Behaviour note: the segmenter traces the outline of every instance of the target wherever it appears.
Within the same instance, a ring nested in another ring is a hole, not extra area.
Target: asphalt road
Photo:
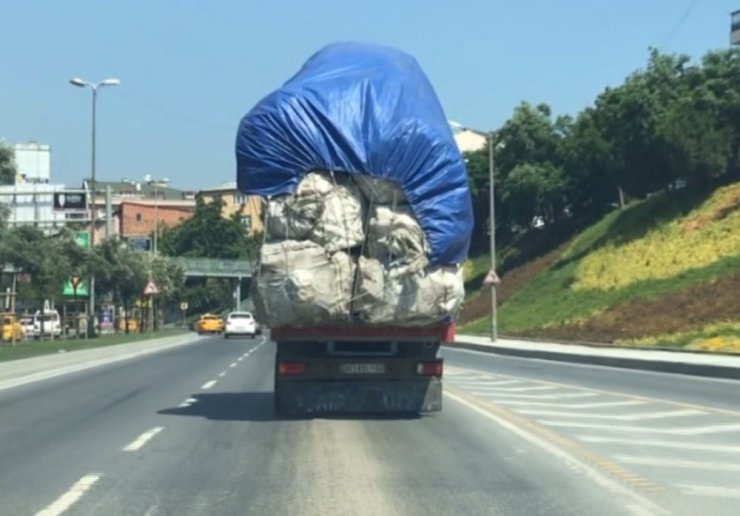
[[[267,514],[333,515],[642,514],[735,514],[740,500],[740,414],[737,408],[740,383],[501,357],[445,349],[447,379],[444,411],[426,417],[278,420],[272,410],[273,346],[260,340],[226,340],[214,336],[182,347],[0,391],[0,515],[222,515]]]

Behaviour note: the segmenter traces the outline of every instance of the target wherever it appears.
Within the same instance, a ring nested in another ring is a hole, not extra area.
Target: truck
[[[417,328],[397,327],[369,327],[364,325],[303,328],[288,327],[272,329],[271,336],[276,345],[274,392],[274,404],[276,413],[290,415],[321,413],[363,414],[368,413],[415,413],[440,411],[442,407],[442,388],[443,360],[439,355],[440,345],[454,342],[455,324],[443,324],[437,326]]]
[[[455,316],[464,295],[461,267],[467,256],[473,224],[471,199],[465,165],[439,101],[415,59],[401,51],[380,45],[346,42],[329,45],[312,56],[292,79],[257,103],[241,120],[236,138],[237,186],[242,193],[266,198],[266,213],[283,217],[261,221],[267,229],[252,290],[258,320],[270,329],[270,338],[275,343],[274,402],[276,413],[288,416],[327,414],[417,414],[442,410],[443,345],[455,342]],[[322,229],[322,210],[342,215]],[[310,183],[317,191],[301,198],[301,186]],[[363,192],[358,202],[348,193],[355,185]],[[272,205],[281,198],[297,199],[301,202]],[[441,288],[442,299],[427,291]]]

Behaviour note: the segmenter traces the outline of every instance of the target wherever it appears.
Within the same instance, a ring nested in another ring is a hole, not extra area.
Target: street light
[[[149,185],[154,186],[155,210],[155,226],[153,242],[153,254],[157,255],[158,249],[159,218],[159,187],[166,186],[169,182],[168,178],[155,179],[151,177],[151,175],[147,174],[144,179]]]
[[[491,289],[491,340],[496,341],[498,336],[497,327],[497,286],[499,280],[496,274],[495,211],[494,151],[505,146],[503,142],[496,142],[496,136],[494,132],[490,132],[488,136],[489,172],[489,234],[490,270],[484,283],[488,285]],[[455,131],[464,131],[469,129],[465,126],[452,120],[448,120],[449,126]],[[465,159],[466,164],[469,161]]]
[[[92,83],[76,77],[69,80],[72,85],[79,87],[90,87],[92,91],[92,133],[91,156],[91,185],[92,207],[91,211],[92,225],[92,229],[90,237],[90,244],[92,248],[95,244],[96,226],[97,219],[96,216],[96,118],[97,93],[99,88],[106,86],[116,86],[120,84],[120,80],[116,78],[109,78],[97,83]],[[91,316],[88,321],[88,336],[94,336],[95,332],[95,275],[91,272],[90,279],[90,308]]]

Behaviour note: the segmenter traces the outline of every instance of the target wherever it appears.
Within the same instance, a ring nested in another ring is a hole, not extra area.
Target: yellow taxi
[[[2,313],[0,316],[0,320],[2,324],[2,340],[7,342],[24,340],[25,332],[23,326],[17,318],[15,314],[9,313]]]
[[[201,335],[207,333],[223,333],[225,326],[225,322],[222,316],[214,314],[203,314],[200,318],[196,325],[197,332]]]

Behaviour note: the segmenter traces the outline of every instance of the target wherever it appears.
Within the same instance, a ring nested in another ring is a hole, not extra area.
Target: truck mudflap
[[[285,381],[276,384],[275,405],[278,413],[290,416],[321,415],[382,414],[405,414],[440,411],[442,407],[442,384],[439,378],[427,378],[422,380],[372,381]]]

